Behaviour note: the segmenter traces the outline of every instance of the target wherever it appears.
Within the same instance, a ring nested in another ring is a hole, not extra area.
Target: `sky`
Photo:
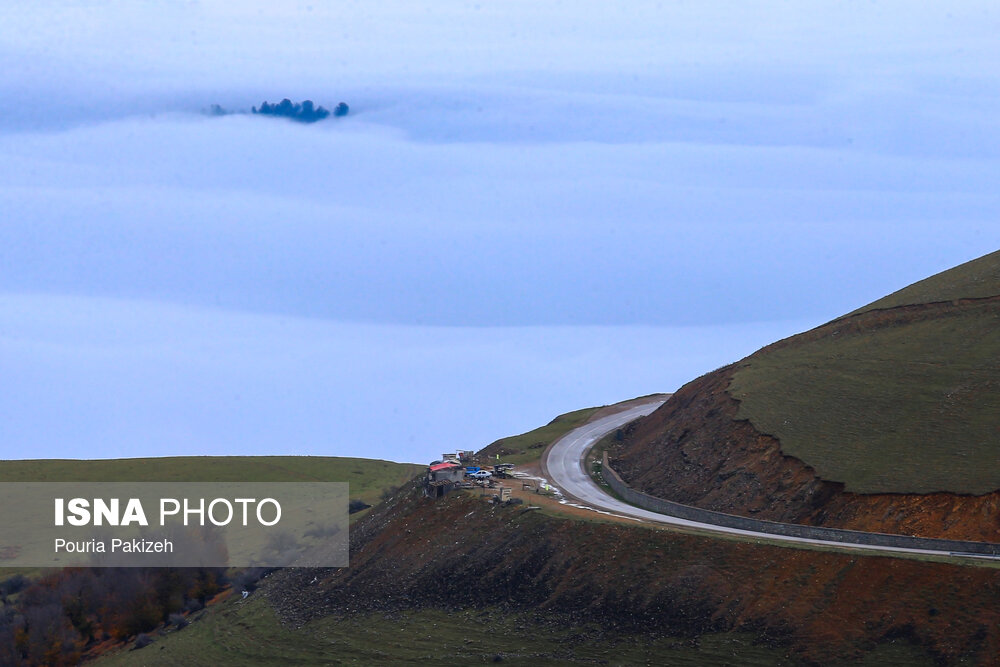
[[[88,458],[188,454],[311,454],[423,461],[537,427],[559,413],[677,387],[775,340],[822,323],[931,274],[997,249],[1000,163],[1000,11],[984,1],[924,7],[905,2],[629,2],[377,2],[14,0],[0,7],[0,382],[0,458]],[[349,116],[307,125],[237,112],[284,97],[352,108]],[[237,113],[219,117],[204,113],[214,103]]]

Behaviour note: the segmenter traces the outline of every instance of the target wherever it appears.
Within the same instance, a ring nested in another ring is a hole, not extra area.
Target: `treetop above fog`
[[[315,106],[311,100],[305,100],[300,104],[294,103],[285,97],[280,103],[272,104],[265,101],[259,107],[253,107],[252,113],[266,115],[286,117],[301,122],[311,123],[327,118],[332,112],[321,106]],[[332,115],[339,117],[347,115],[349,108],[347,104],[340,102],[334,110]]]
[[[265,101],[258,107],[252,107],[252,113],[256,115],[263,115],[283,117],[305,123],[312,123],[326,118],[331,115],[331,111],[321,106],[317,106],[310,100],[306,100],[299,104],[285,98],[281,102],[274,104]],[[247,113],[243,111],[229,111],[217,104],[212,104],[207,113],[211,115],[218,116],[228,115],[232,113]],[[332,116],[341,117],[348,115],[349,109],[347,103],[341,102],[333,109]]]

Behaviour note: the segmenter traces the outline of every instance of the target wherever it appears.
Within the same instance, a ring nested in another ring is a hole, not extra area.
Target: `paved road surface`
[[[984,558],[974,554],[956,554],[946,551],[929,550],[846,543],[761,533],[697,522],[668,516],[639,508],[619,500],[608,494],[586,473],[584,457],[593,445],[604,436],[622,426],[652,412],[664,402],[658,401],[635,407],[613,415],[607,416],[584,425],[569,433],[552,445],[543,457],[543,469],[547,470],[550,482],[560,489],[563,494],[591,507],[650,522],[689,527],[710,531],[764,539],[772,541],[812,544],[841,548],[853,548],[882,553],[916,553],[932,555],[948,555]]]

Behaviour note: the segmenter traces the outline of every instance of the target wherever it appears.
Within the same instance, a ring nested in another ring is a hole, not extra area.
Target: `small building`
[[[447,481],[460,482],[464,479],[465,469],[461,466],[455,463],[446,461],[442,463],[430,466],[428,469],[428,482],[439,481]]]
[[[463,482],[466,470],[461,466],[453,462],[446,461],[428,467],[427,477],[425,484],[425,495],[435,499],[441,497],[452,491],[459,484]]]

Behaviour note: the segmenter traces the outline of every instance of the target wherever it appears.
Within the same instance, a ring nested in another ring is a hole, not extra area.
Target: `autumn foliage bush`
[[[14,602],[0,607],[0,665],[77,665],[89,647],[108,638],[124,642],[171,620],[179,626],[175,618],[184,611],[200,607],[227,584],[224,568],[69,568],[46,576],[24,588]]]

